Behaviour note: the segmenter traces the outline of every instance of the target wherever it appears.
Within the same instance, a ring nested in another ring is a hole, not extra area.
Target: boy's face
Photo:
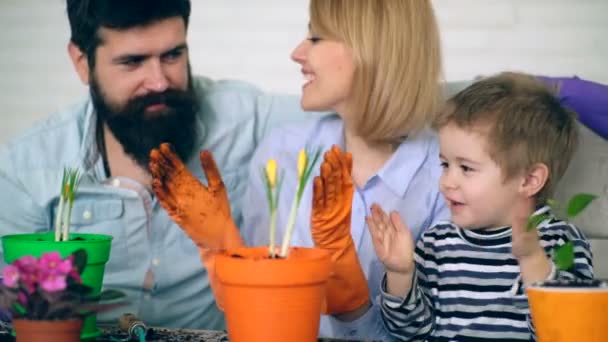
[[[511,224],[510,216],[518,195],[523,176],[513,176],[506,180],[500,167],[489,155],[483,126],[470,129],[459,128],[455,123],[450,123],[439,130],[440,154],[443,171],[440,181],[440,189],[444,196],[452,214],[452,221],[462,228],[473,229],[506,226]]]

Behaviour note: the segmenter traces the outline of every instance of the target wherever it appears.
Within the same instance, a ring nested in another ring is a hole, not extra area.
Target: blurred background
[[[505,70],[512,70],[556,76],[575,75],[608,84],[608,0],[432,0],[441,29],[446,79],[461,80]],[[189,32],[190,56],[194,74],[202,74],[218,79],[239,79],[251,82],[266,91],[298,94],[303,81],[298,66],[289,59],[290,52],[306,34],[308,0],[192,0],[193,10]],[[87,89],[81,84],[71,66],[66,49],[69,33],[64,0],[0,0],[0,143],[5,142],[33,123],[66,106],[76,102],[86,95]]]

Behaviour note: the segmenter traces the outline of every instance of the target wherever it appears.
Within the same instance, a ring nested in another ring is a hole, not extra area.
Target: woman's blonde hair
[[[354,127],[361,136],[369,142],[398,144],[433,121],[441,96],[439,81],[442,75],[439,31],[431,4],[429,0],[310,0],[310,29],[313,34],[343,42],[352,49],[356,69],[353,82],[352,95],[354,102],[352,109]]]

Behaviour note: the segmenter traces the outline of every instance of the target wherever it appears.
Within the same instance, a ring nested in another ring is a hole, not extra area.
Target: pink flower
[[[3,280],[3,284],[8,287],[12,288],[16,287],[20,277],[20,273],[18,268],[16,266],[12,265],[7,265],[2,271]]]
[[[20,274],[20,278],[24,286],[28,292],[30,294],[34,292],[38,283],[39,273],[38,261],[35,257],[27,255],[29,256],[24,256],[14,261],[13,264],[19,270]]]
[[[40,279],[40,285],[42,289],[48,292],[56,292],[61,291],[65,289],[67,285],[66,280],[66,276],[58,274],[47,273],[44,277]]]
[[[38,260],[34,257],[30,255],[26,255],[14,261],[13,264],[15,266],[19,269],[21,273],[36,273],[38,269]]]
[[[19,291],[18,294],[18,301],[22,306],[26,306],[27,304],[27,297],[25,293],[21,291]]]
[[[58,252],[54,251],[55,252],[44,253],[39,260],[39,265],[40,271],[46,274],[67,275],[72,269],[72,258],[67,258],[63,260]]]
[[[30,294],[34,293],[38,284],[38,280],[39,278],[37,273],[22,273],[21,276],[21,280],[28,293],[29,294]]]

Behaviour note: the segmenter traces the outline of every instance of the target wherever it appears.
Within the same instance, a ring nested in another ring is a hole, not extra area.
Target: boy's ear
[[[520,192],[527,197],[532,197],[542,190],[548,179],[549,175],[549,169],[544,163],[538,163],[533,165],[525,172],[524,177],[522,183],[520,187]]]
[[[77,73],[80,79],[85,85],[89,85],[89,68],[87,56],[82,51],[77,45],[70,41],[68,44],[68,51],[70,58]]]

